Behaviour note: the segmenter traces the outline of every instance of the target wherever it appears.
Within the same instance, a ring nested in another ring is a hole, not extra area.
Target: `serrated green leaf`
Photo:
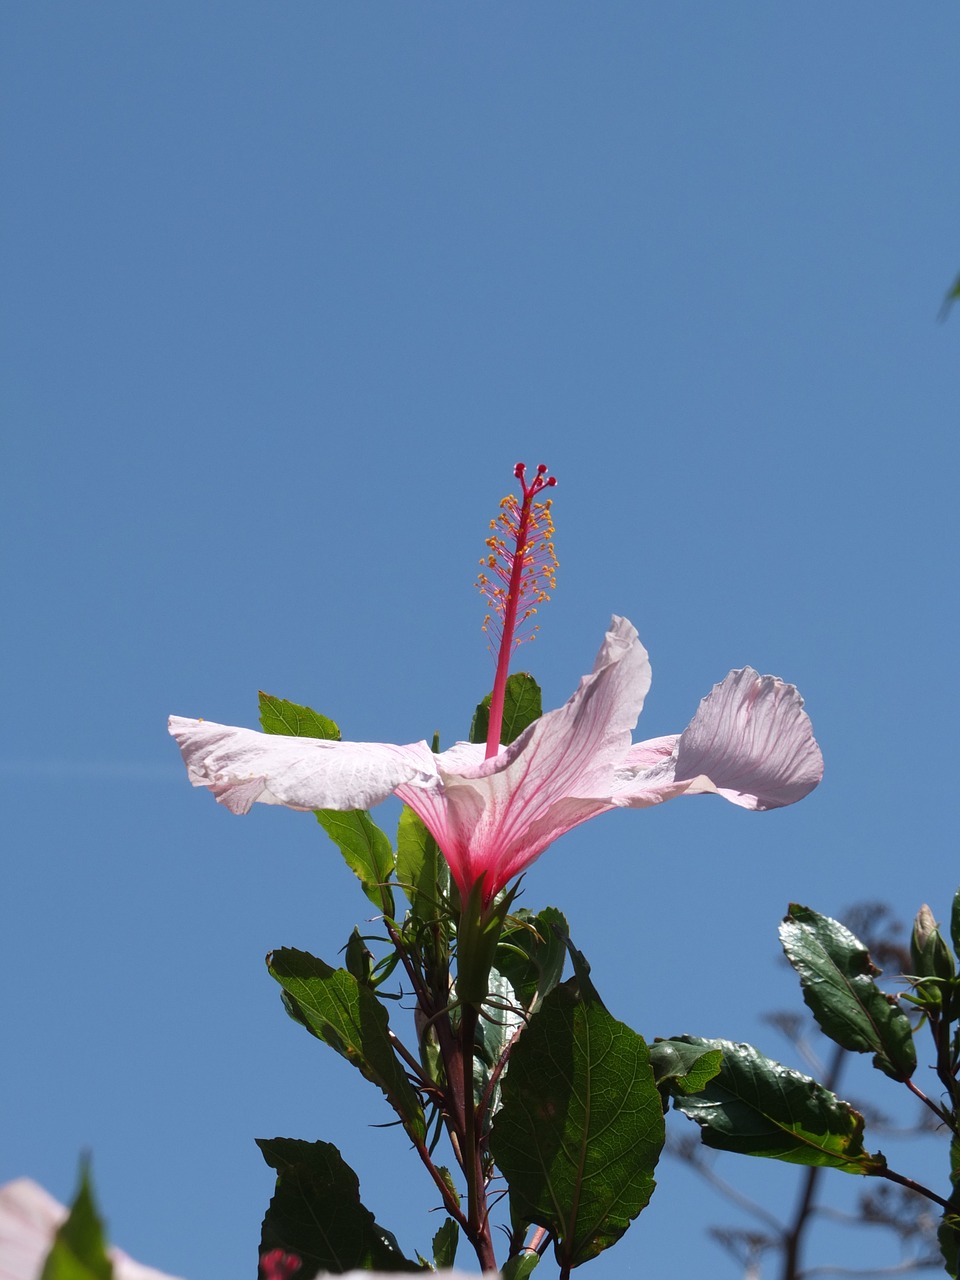
[[[542,711],[542,697],[539,685],[529,673],[515,673],[508,676],[505,689],[504,708],[500,736],[501,744],[506,745],[512,742],[531,724],[541,717]],[[493,694],[488,694],[477,706],[471,726],[469,740],[473,743],[485,743],[489,728],[489,712]]]
[[[433,1237],[432,1246],[434,1264],[438,1269],[453,1268],[459,1239],[459,1226],[453,1218],[447,1218]]]
[[[653,1172],[663,1144],[664,1126],[660,1101],[643,1038],[610,1015],[588,984],[574,978],[551,991],[516,1043],[503,1084],[503,1105],[492,1127],[491,1151],[510,1188],[511,1216],[516,1227],[536,1223],[552,1232],[560,1267],[580,1265],[617,1241],[648,1202],[654,1186]]]
[[[409,1130],[421,1139],[425,1134],[425,1120],[419,1097],[413,1089],[390,1041],[387,1011],[372,990],[362,985],[345,969],[333,969],[323,961],[305,952],[283,947],[267,956],[268,970],[283,988],[287,1010],[313,1034],[335,1049],[382,1090]]]
[[[556,987],[561,978],[566,957],[565,939],[570,935],[567,921],[559,910],[549,907],[535,915],[527,909],[519,909],[509,916],[495,955],[495,966],[510,982],[522,1007],[530,1013],[536,1012],[547,994]]]
[[[440,904],[439,899],[448,886],[449,873],[436,841],[420,818],[407,806],[403,806],[398,824],[396,866],[398,879],[411,905],[414,914],[419,920],[433,921],[437,916]]]
[[[276,1190],[263,1221],[260,1248],[261,1254],[277,1248],[298,1255],[302,1264],[296,1280],[310,1280],[320,1272],[341,1273],[355,1269],[407,1272],[423,1270],[402,1254],[393,1235],[377,1224],[372,1214],[360,1201],[358,1177],[332,1144],[279,1138],[256,1141],[268,1165],[277,1171]]]
[[[878,1174],[885,1166],[884,1156],[866,1153],[862,1142],[863,1120],[859,1113],[816,1081],[763,1056],[751,1045],[683,1036],[674,1039],[705,1051],[719,1048],[723,1061],[719,1072],[698,1095],[674,1094],[674,1106],[700,1125],[703,1143],[717,1149],[805,1165],[825,1166],[860,1175]]]
[[[700,1045],[674,1040],[659,1040],[650,1046],[651,1063],[658,1086],[667,1086],[669,1090],[685,1094],[701,1092],[709,1081],[720,1072],[723,1056],[719,1049],[704,1050]]]
[[[881,991],[874,980],[875,968],[864,945],[839,922],[797,904],[791,904],[788,915],[780,926],[780,936],[786,955],[800,977],[804,998],[823,1032],[846,1050],[874,1053],[874,1066],[898,1081],[908,1080],[916,1068],[916,1054],[910,1022],[905,1013]]]
[[[339,728],[335,722],[308,707],[268,695],[261,691],[259,695],[259,716],[262,729],[265,733],[299,737],[305,736],[325,740],[339,741],[341,737]]]
[[[388,837],[372,820],[366,810],[316,810],[315,814],[319,823],[338,847],[349,867],[360,880],[365,894],[375,906],[390,918],[394,919],[395,909],[393,895],[388,882],[394,870],[394,855]]]
[[[45,1262],[40,1280],[113,1280],[113,1265],[107,1253],[104,1228],[95,1203],[87,1162],[81,1162],[80,1184],[67,1218],[57,1230],[53,1244]]]

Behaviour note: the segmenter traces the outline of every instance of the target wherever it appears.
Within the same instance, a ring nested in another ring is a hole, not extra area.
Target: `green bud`
[[[911,957],[915,975],[922,978],[936,977],[942,979],[952,979],[955,974],[954,962],[950,951],[939,930],[929,906],[924,904],[916,916],[910,943]]]

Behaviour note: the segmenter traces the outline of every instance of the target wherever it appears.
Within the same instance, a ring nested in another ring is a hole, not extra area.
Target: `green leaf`
[[[960,300],[960,276],[959,274],[951,287],[947,292],[942,303],[940,314],[940,319],[945,320],[954,302]]]
[[[398,824],[396,865],[398,879],[418,919],[431,921],[436,918],[439,910],[438,889],[444,889],[449,880],[446,865],[435,840],[422,821],[409,807],[403,806]]]
[[[510,744],[531,724],[541,717],[542,711],[542,700],[540,687],[529,673],[515,673],[508,676],[505,689],[504,708],[500,736],[501,745]],[[485,743],[489,727],[489,710],[493,694],[488,694],[477,706],[471,726],[469,740],[473,743]]]
[[[303,736],[326,740],[340,741],[341,736],[339,728],[334,721],[311,709],[286,700],[273,697],[261,691],[258,695],[260,722],[265,733],[299,737]]]
[[[317,820],[338,847],[348,865],[360,880],[365,894],[376,907],[392,919],[395,913],[394,899],[388,881],[394,869],[394,855],[388,837],[372,820],[366,810],[335,811],[331,810],[317,810]]]
[[[434,1265],[439,1269],[452,1268],[454,1264],[459,1238],[459,1226],[453,1218],[447,1218],[433,1237],[432,1245]]]
[[[260,1248],[261,1255],[275,1248],[300,1256],[302,1267],[297,1273],[297,1280],[309,1280],[320,1272],[341,1273],[355,1269],[409,1272],[423,1269],[403,1255],[391,1233],[379,1226],[360,1200],[358,1178],[333,1144],[279,1138],[256,1141],[268,1165],[277,1171],[276,1190],[263,1221]]]
[[[354,927],[344,950],[345,967],[350,974],[361,984],[368,987],[374,985],[371,980],[373,971],[374,958],[358,928]]]
[[[495,955],[495,966],[510,982],[522,1007],[529,1013],[536,1012],[547,994],[554,989],[561,979],[566,956],[565,940],[569,934],[568,922],[559,910],[549,907],[535,915],[523,907],[509,916]]]
[[[699,1093],[705,1088],[706,1084],[718,1074],[722,1065],[723,1055],[719,1049],[705,1049],[698,1044],[674,1040],[659,1040],[650,1046],[651,1063],[658,1086],[667,1086],[670,1091],[684,1094]]]
[[[578,1266],[614,1243],[648,1202],[654,1187],[653,1173],[664,1141],[664,1126],[660,1099],[650,1067],[648,1050],[642,1038],[607,1012],[581,967],[578,976],[552,990],[517,1042],[503,1084],[503,1105],[493,1125],[491,1151],[510,1188],[511,1215],[516,1228],[535,1222],[552,1232],[559,1266]]]
[[[750,1045],[684,1036],[675,1039],[704,1051],[718,1049],[722,1052],[722,1067],[699,1094],[690,1096],[674,1092],[674,1106],[700,1125],[703,1143],[713,1148],[805,1165],[825,1166],[860,1175],[878,1174],[887,1165],[882,1155],[867,1154],[862,1144],[863,1118],[852,1107],[812,1079],[763,1056]]]
[[[79,1187],[68,1216],[56,1233],[52,1247],[46,1259],[40,1280],[113,1280],[113,1265],[107,1253],[104,1228],[94,1199],[88,1164],[85,1160],[81,1165]]]
[[[960,888],[958,888],[953,899],[951,915],[951,926],[950,930],[952,943],[955,955],[960,959]]]
[[[878,972],[863,944],[839,922],[793,903],[780,927],[780,937],[787,956],[800,978],[804,997],[823,1033],[848,1050],[874,1053],[873,1065],[896,1080],[906,1081],[916,1069],[916,1055],[910,1022],[903,1010],[876,985],[874,977]]]
[[[501,1280],[527,1280],[538,1264],[540,1259],[536,1252],[523,1252],[508,1260],[501,1271]]]
[[[313,1034],[335,1049],[382,1090],[409,1130],[419,1138],[425,1135],[425,1121],[419,1098],[411,1085],[390,1041],[387,1012],[372,990],[362,985],[345,969],[335,970],[316,957],[294,949],[284,948],[273,952],[266,958],[269,971],[282,987],[288,1012]]]
[[[960,1215],[956,1207],[945,1210],[938,1228],[937,1235],[946,1274],[954,1280],[956,1280],[960,1271]]]

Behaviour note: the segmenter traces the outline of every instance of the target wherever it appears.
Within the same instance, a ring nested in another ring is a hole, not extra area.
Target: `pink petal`
[[[455,761],[448,752],[436,759],[443,797],[432,789],[423,794],[416,785],[403,785],[397,793],[421,816],[436,838],[463,893],[486,872],[488,897],[532,862],[559,835],[610,805],[589,798],[612,791],[615,769],[626,752],[650,682],[649,660],[631,623],[615,615],[592,668],[566,705],[541,717],[495,758],[483,762],[460,749]],[[589,797],[583,803],[570,798]]]
[[[168,728],[179,744],[193,786],[206,786],[232,813],[246,814],[255,802],[284,805],[297,809],[366,809],[386,799],[400,784],[417,779],[424,783],[436,775],[433,756],[424,742],[401,747],[390,744],[338,742],[270,734],[171,715]]]
[[[678,781],[706,774],[723,797],[745,808],[763,810],[784,806],[800,800],[816,787],[823,777],[823,761],[798,689],[771,675],[762,676],[750,667],[732,672],[703,699],[695,717],[678,740],[675,774]]]

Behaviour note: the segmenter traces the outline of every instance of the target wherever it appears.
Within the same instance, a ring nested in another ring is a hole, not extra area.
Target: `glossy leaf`
[[[259,695],[259,716],[262,729],[265,733],[339,741],[341,737],[339,728],[335,722],[310,708],[286,700],[273,697],[261,691]]]
[[[515,1228],[535,1223],[552,1231],[558,1265],[578,1266],[617,1241],[648,1202],[654,1187],[653,1173],[664,1141],[663,1112],[643,1039],[606,1011],[581,965],[578,976],[552,990],[517,1042],[503,1084],[503,1105],[494,1123],[491,1139],[492,1155],[509,1185],[511,1214]]]
[[[700,1044],[674,1040],[659,1040],[650,1046],[651,1063],[658,1085],[683,1094],[698,1093],[717,1075],[721,1067],[723,1055],[720,1049],[704,1049]]]
[[[882,992],[873,979],[878,972],[862,943],[839,922],[793,903],[780,927],[780,937],[787,956],[800,978],[804,997],[822,1031],[842,1047],[857,1052],[873,1052],[873,1064],[893,1079],[908,1080],[916,1068],[916,1055],[910,1023],[902,1009]]]
[[[39,1280],[113,1280],[113,1266],[107,1253],[104,1229],[93,1195],[88,1166],[82,1164],[80,1185],[67,1217],[58,1229]]]
[[[392,1234],[379,1226],[360,1200],[358,1178],[333,1144],[277,1138],[257,1141],[266,1162],[277,1172],[276,1190],[263,1221],[259,1254],[278,1248],[301,1257],[302,1265],[295,1280],[310,1280],[320,1272],[341,1273],[355,1269],[407,1272],[423,1269],[403,1255]]]
[[[388,881],[394,869],[394,854],[388,838],[364,810],[337,811],[331,810],[316,810],[316,817],[323,828],[340,849],[347,864],[360,880],[365,894],[376,907],[392,919],[395,912],[394,900]]]
[[[566,958],[566,939],[569,934],[568,922],[559,910],[549,907],[535,915],[527,909],[518,909],[509,917],[496,952],[495,963],[499,971],[510,981],[523,1008],[529,1012],[536,1012],[545,997],[560,982]]]
[[[500,736],[501,744],[506,745],[512,742],[531,724],[541,717],[542,711],[542,699],[540,687],[530,673],[514,673],[509,676],[506,683],[503,717]],[[478,704],[472,721],[469,740],[474,743],[485,743],[489,727],[489,710],[493,694],[489,694]]]
[[[721,1050],[721,1069],[696,1096],[673,1090],[674,1106],[701,1126],[701,1138],[707,1146],[742,1154],[766,1157],[804,1165],[826,1166],[861,1175],[878,1174],[885,1166],[884,1156],[867,1154],[862,1143],[863,1119],[853,1108],[814,1080],[763,1056],[750,1045],[684,1036],[674,1042],[691,1045],[702,1051]]]
[[[282,987],[288,1012],[314,1035],[332,1047],[379,1087],[410,1130],[422,1139],[425,1133],[425,1122],[421,1105],[391,1044],[386,1010],[372,990],[361,984],[345,969],[333,969],[320,959],[301,951],[283,947],[267,956],[268,970]]]

